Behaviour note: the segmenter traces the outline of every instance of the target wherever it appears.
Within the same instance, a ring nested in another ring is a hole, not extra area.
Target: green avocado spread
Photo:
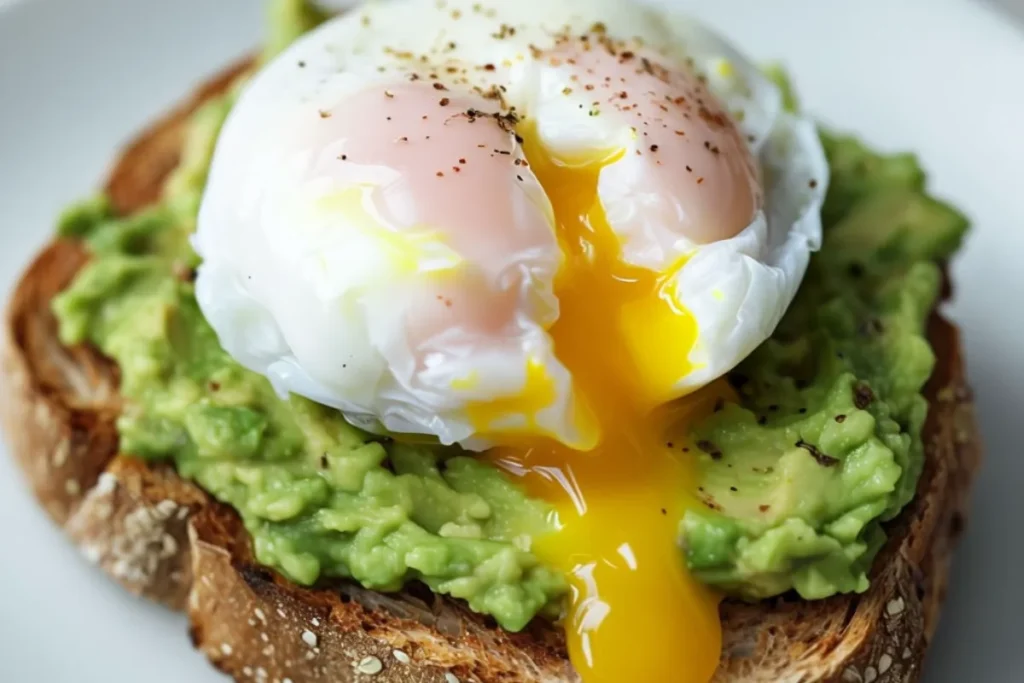
[[[91,342],[119,364],[125,407],[118,421],[122,452],[149,459],[172,459],[181,474],[238,511],[252,535],[258,560],[303,585],[325,577],[351,578],[371,589],[394,592],[413,579],[493,617],[508,630],[521,630],[536,614],[555,616],[568,587],[564,575],[540,563],[531,551],[532,538],[551,531],[548,504],[530,498],[495,468],[456,449],[402,444],[360,432],[334,411],[301,398],[280,400],[264,378],[242,368],[226,354],[197,306],[191,275],[198,261],[189,245],[214,143],[235,96],[228,94],[194,113],[180,166],[169,180],[162,202],[129,217],[114,216],[104,197],[84,202],[65,213],[60,232],[85,241],[93,256],[68,289],[53,301],[63,343]],[[805,599],[867,589],[870,563],[885,539],[883,527],[912,497],[923,462],[922,428],[929,408],[921,393],[935,362],[924,328],[941,290],[941,264],[956,249],[968,224],[961,214],[924,193],[924,176],[913,156],[877,154],[851,138],[821,133],[832,169],[823,250],[814,257],[800,293],[776,333],[729,376],[740,398],[695,426],[684,448],[698,460],[700,512],[688,512],[680,522],[680,545],[695,576],[734,595],[754,600],[795,589]],[[322,18],[297,1],[277,2],[271,51],[279,50]]]

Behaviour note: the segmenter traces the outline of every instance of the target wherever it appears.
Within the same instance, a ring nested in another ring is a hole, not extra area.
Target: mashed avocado
[[[144,458],[173,459],[179,472],[238,510],[254,540],[257,558],[301,585],[326,577],[352,578],[372,589],[391,591],[417,579],[435,591],[465,599],[474,610],[492,615],[505,629],[520,630],[536,613],[555,614],[568,587],[564,575],[540,564],[530,550],[533,537],[551,531],[548,505],[531,499],[494,468],[457,450],[405,445],[359,432],[333,411],[303,399],[280,400],[262,377],[242,369],[223,350],[196,305],[191,275],[198,262],[189,244],[214,142],[235,96],[230,94],[195,113],[181,165],[169,182],[162,202],[131,217],[114,217],[103,197],[85,202],[65,214],[61,232],[85,239],[94,257],[54,304],[64,343],[92,342],[120,365],[125,409],[118,422],[122,451]],[[880,526],[911,498],[922,463],[921,429],[928,408],[920,393],[935,360],[922,330],[941,286],[938,263],[954,250],[967,224],[958,213],[922,194],[923,175],[911,156],[877,156],[852,139],[824,136],[835,176],[824,213],[828,232],[823,252],[814,259],[806,284],[776,335],[730,377],[741,398],[696,426],[685,448],[699,458],[704,511],[688,513],[680,527],[689,566],[701,579],[752,599],[795,588],[807,598],[866,588],[866,571],[884,537]],[[276,51],[321,19],[302,2],[286,0],[275,4],[276,29],[270,50]]]
[[[687,512],[680,528],[689,566],[699,578],[736,595],[756,600],[794,589],[805,599],[822,598],[840,592],[865,591],[871,562],[886,538],[880,524],[894,517],[912,499],[924,461],[922,430],[929,406],[921,393],[936,361],[925,334],[927,320],[939,297],[942,279],[940,264],[954,253],[968,226],[960,212],[924,194],[924,175],[912,155],[878,156],[853,138],[822,135],[833,176],[824,212],[825,241],[822,251],[814,257],[796,300],[773,337],[753,353],[729,378],[741,398],[739,405],[727,405],[695,429],[685,446],[699,461],[699,494],[707,510]]]

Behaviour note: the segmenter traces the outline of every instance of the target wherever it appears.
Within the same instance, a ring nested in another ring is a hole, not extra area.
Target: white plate
[[[916,150],[930,169],[933,189],[965,209],[977,225],[955,268],[959,294],[951,313],[965,327],[969,366],[988,450],[968,532],[960,548],[942,626],[928,663],[927,683],[1016,683],[1024,679],[1024,466],[1019,447],[1024,399],[1024,184],[1024,88],[1024,35],[992,11],[964,0],[722,1],[684,1],[759,58],[783,58],[795,76],[806,105],[830,123],[856,131],[883,148]],[[7,291],[36,248],[46,240],[59,208],[96,187],[117,146],[198,81],[259,42],[261,34],[261,0],[27,0],[0,11],[0,295]],[[0,457],[0,519],[6,520],[0,555],[0,681],[198,683],[221,680],[190,647],[182,618],[128,597],[79,558],[33,503],[8,458]]]

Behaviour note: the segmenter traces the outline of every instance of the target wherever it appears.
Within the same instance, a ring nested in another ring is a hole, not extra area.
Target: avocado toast
[[[247,536],[231,509],[216,504],[166,465],[114,456],[117,446],[118,372],[89,346],[61,347],[50,311],[51,299],[66,288],[88,257],[80,242],[64,239],[43,253],[19,287],[11,311],[4,368],[16,390],[5,396],[8,432],[39,496],[87,554],[132,589],[191,611],[196,642],[213,660],[234,676],[263,675],[269,680],[346,680],[357,675],[391,676],[390,680],[446,680],[446,674],[468,680],[573,680],[558,632],[538,621],[522,635],[502,631],[455,603],[412,586],[398,599],[344,584],[304,589],[255,564]],[[961,512],[977,452],[954,331],[933,315],[927,332],[938,362],[926,395],[932,408],[924,433],[925,464],[914,502],[885,527],[890,540],[875,562],[870,590],[859,596],[808,602],[788,598],[752,605],[725,603],[725,656],[717,680],[914,680],[941,598],[949,541],[962,521]],[[216,131],[216,103],[200,114],[185,145],[184,111],[162,123],[128,151],[111,178],[107,193],[114,215],[131,216],[158,199],[184,144],[183,170],[168,183],[168,197],[183,198],[173,187],[190,186],[189,172],[201,171]],[[919,204],[907,204],[907,191],[915,199],[922,179],[905,158],[883,159],[866,152],[855,155],[848,143],[833,149],[835,223],[877,186],[904,192],[881,210],[881,221],[861,221],[845,231],[848,251],[871,239],[891,247],[883,218],[906,207],[911,230],[921,222]],[[945,258],[962,229],[955,222],[907,251],[921,261]],[[693,560],[710,577],[730,562],[716,562],[710,549]],[[86,233],[93,227],[87,210],[65,223],[69,232]],[[216,96],[234,80],[226,75],[201,93],[195,104]],[[760,380],[754,372],[732,378],[740,390]],[[722,586],[736,580],[734,571],[719,572]],[[914,235],[931,230],[933,215],[925,212],[926,222]],[[107,220],[104,209],[96,209],[93,220]],[[772,582],[764,590],[770,594],[780,589]],[[766,414],[776,401],[764,400]],[[187,267],[177,275],[188,281]],[[860,400],[872,403],[863,389]]]

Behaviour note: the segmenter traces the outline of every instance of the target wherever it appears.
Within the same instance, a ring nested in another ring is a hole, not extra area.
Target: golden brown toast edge
[[[366,680],[423,683],[462,681],[575,681],[559,630],[539,622],[522,634],[508,634],[459,604],[414,585],[399,595],[381,595],[341,581],[306,590],[253,562],[248,537],[233,511],[216,503],[165,465],[155,465],[118,454],[114,420],[119,410],[116,368],[89,346],[62,348],[48,304],[89,258],[79,243],[56,239],[36,258],[16,288],[8,309],[0,354],[6,389],[0,393],[0,414],[13,454],[42,505],[89,559],[135,593],[189,612],[193,642],[218,667],[237,679],[312,683]],[[784,598],[753,604],[723,603],[724,649],[715,683],[762,682],[907,683],[918,679],[946,588],[950,552],[964,523],[971,480],[980,462],[980,447],[956,329],[934,314],[928,332],[939,362],[926,392],[933,408],[925,429],[926,465],[915,500],[888,528],[890,539],[875,565],[868,593],[813,602]],[[105,186],[118,213],[129,214],[159,199],[165,177],[177,164],[188,114],[202,102],[223,92],[246,66],[239,63],[208,82],[186,104],[149,129],[124,151]]]

